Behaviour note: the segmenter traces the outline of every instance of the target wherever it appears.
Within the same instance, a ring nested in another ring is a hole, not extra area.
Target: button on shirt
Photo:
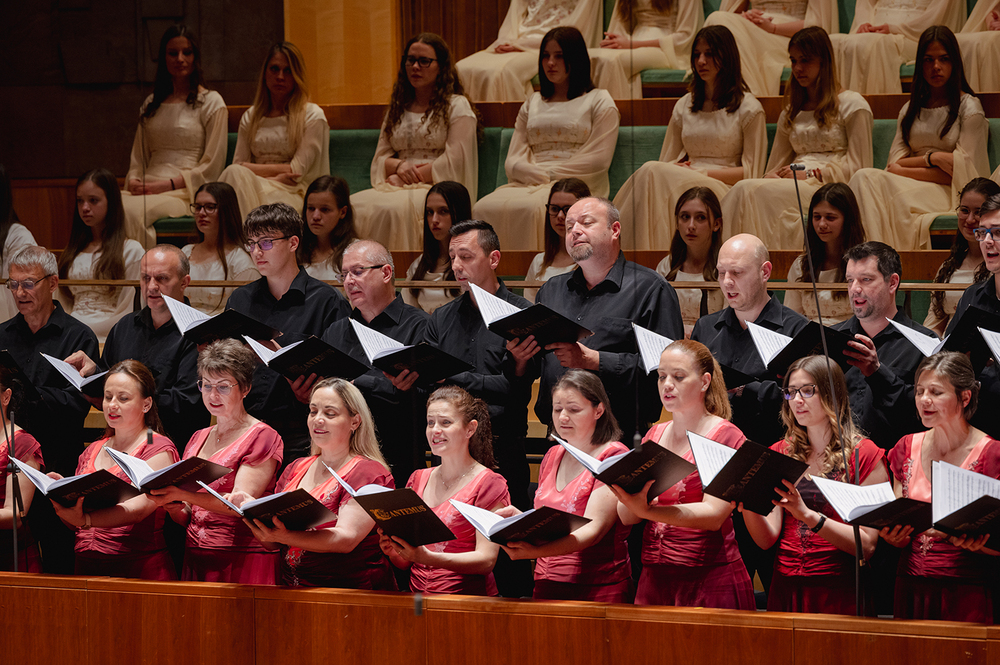
[[[600,357],[598,374],[609,396],[613,411],[624,433],[623,439],[629,442],[636,431],[644,434],[649,424],[658,419],[661,408],[654,374],[647,374],[642,367],[632,323],[636,324],[674,340],[683,338],[684,330],[677,296],[672,286],[654,271],[629,261],[619,252],[618,258],[603,281],[592,289],[588,289],[582,268],[550,279],[539,290],[536,300],[594,332],[592,336],[581,340],[584,346],[599,351]],[[541,361],[541,381],[535,412],[541,422],[551,423],[551,391],[554,384],[565,371],[554,354],[546,351]]]

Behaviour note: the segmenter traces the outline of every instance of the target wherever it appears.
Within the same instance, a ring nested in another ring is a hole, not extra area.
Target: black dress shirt
[[[620,253],[604,281],[589,290],[582,269],[552,278],[541,287],[535,300],[590,329],[594,334],[582,341],[583,345],[600,353],[598,374],[609,396],[613,411],[623,432],[623,440],[630,446],[634,433],[644,434],[650,423],[657,421],[661,410],[655,374],[647,374],[642,365],[632,324],[636,324],[674,340],[683,338],[684,330],[677,296],[672,286],[654,271],[629,261]],[[541,380],[535,412],[542,423],[551,423],[551,389],[565,371],[554,354],[548,351],[541,359]]]
[[[197,369],[198,351],[196,345],[183,337],[172,318],[158,328],[154,327],[150,309],[146,306],[141,311],[124,316],[109,332],[101,358],[101,364],[104,370],[125,359],[133,359],[143,363],[151,372],[156,380],[158,412],[166,433],[181,453],[194,432],[210,425],[210,415],[204,406],[197,385]]]
[[[720,311],[701,317],[695,325],[690,339],[706,344],[719,363],[752,376],[763,376],[766,372],[766,367],[752,340],[749,330],[743,328],[735,312],[727,306]],[[731,394],[732,420],[749,439],[768,446],[783,437],[784,433],[780,412],[784,398],[779,385],[772,380],[748,382],[737,394]],[[772,295],[754,323],[768,329],[792,337],[807,325],[808,319],[783,305]]]
[[[24,402],[14,416],[20,426],[35,437],[41,445],[47,470],[67,476],[74,475],[79,455],[83,449],[83,436],[84,422],[91,405],[40,353],[45,353],[61,360],[80,349],[93,359],[99,354],[97,338],[89,327],[67,314],[58,302],[54,302],[55,308],[46,324],[33,334],[21,313],[0,325],[0,348],[9,351],[41,396],[41,401]]]
[[[267,277],[263,277],[254,282],[234,289],[226,306],[284,333],[276,340],[282,347],[314,335],[320,337],[333,322],[350,314],[350,308],[345,298],[330,286],[310,276],[300,267],[287,292],[279,299],[275,299],[268,289]],[[245,402],[248,413],[270,425],[280,433],[285,445],[284,464],[309,453],[309,440],[307,424],[308,407],[297,400],[286,378],[261,363],[254,374],[253,386]]]
[[[354,384],[363,394],[372,414],[383,454],[389,462],[397,487],[404,487],[413,471],[424,464],[423,452],[426,447],[424,410],[423,404],[427,394],[414,389],[406,392],[397,390],[381,371],[374,368],[354,380]],[[359,309],[352,310],[350,318],[405,345],[412,345],[421,341],[430,316],[423,311],[404,303],[398,294],[384,310],[370,321],[365,321]],[[334,322],[322,335],[322,340],[367,365],[368,359],[348,319],[342,318]]]
[[[1000,437],[1000,420],[991,413],[991,407],[1000,401],[1000,373],[997,368],[1000,361],[996,359],[981,371],[978,377],[981,383],[977,410],[970,421],[974,425],[994,438]],[[1000,314],[1000,300],[997,295],[995,276],[991,275],[987,280],[974,284],[965,290],[956,308],[956,313],[950,321],[945,335],[951,334],[960,317],[970,305],[995,314]]]

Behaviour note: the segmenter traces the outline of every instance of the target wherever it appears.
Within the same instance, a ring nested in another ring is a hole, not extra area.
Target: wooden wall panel
[[[496,39],[501,24],[510,5],[510,0],[413,0],[401,4],[401,44],[421,32],[433,32],[443,37],[448,44],[456,61],[488,46]]]
[[[0,662],[13,664],[32,663],[58,663],[71,661],[80,665],[88,665],[89,636],[86,630],[87,621],[86,600],[86,580],[82,578],[68,578],[0,573],[0,624],[3,628],[0,640]]]

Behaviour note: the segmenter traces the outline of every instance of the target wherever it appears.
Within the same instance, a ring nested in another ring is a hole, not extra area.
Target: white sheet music
[[[474,528],[488,538],[496,531],[495,527],[505,519],[490,511],[452,499],[448,499],[452,505]]]
[[[251,348],[267,366],[273,359],[290,350],[301,343],[306,340],[301,340],[288,345],[288,346],[280,348],[275,352],[250,337],[243,334],[243,337]]]
[[[940,351],[943,347],[948,338],[939,341],[936,337],[926,335],[918,331],[898,323],[890,318],[885,319],[921,352],[925,357],[929,357]]]
[[[75,367],[64,361],[53,357],[44,353],[40,354],[63,376],[75,387],[80,391],[86,385],[94,381],[107,374],[107,371],[95,374],[85,378],[80,376],[79,372]]]
[[[978,327],[978,329],[988,346],[993,357],[1000,362],[1000,333],[982,328],[983,327]]]
[[[552,435],[552,438],[592,473],[596,475],[602,471],[602,461],[578,449],[557,436]]]
[[[515,313],[521,311],[519,308],[491,294],[474,284],[469,282],[477,306],[481,315],[487,326],[498,320]]]
[[[687,436],[703,486],[708,486],[715,477],[736,453],[736,450],[694,432],[686,431]]]
[[[370,363],[373,363],[375,359],[389,352],[405,348],[405,345],[389,337],[358,323],[353,319],[348,319],[357,336]]]
[[[792,341],[792,337],[768,329],[748,321],[747,326],[755,346],[766,367],[773,358]]]
[[[660,357],[663,351],[673,340],[633,323],[633,327],[637,341],[643,364],[647,373],[657,370]]]
[[[243,510],[225,498],[220,493],[213,489],[207,484],[199,480],[196,483],[199,485],[209,493],[217,498],[238,515],[243,516],[244,514]]]
[[[371,484],[366,485],[356,490],[345,480],[323,461],[324,466],[338,482],[352,497],[363,496],[385,492],[390,492],[394,491],[392,488]]]
[[[860,486],[815,476],[811,478],[823,495],[840,516],[844,522],[849,522],[877,507],[892,502],[896,498],[890,482],[879,483],[874,485]]]
[[[112,459],[129,477],[135,487],[139,489],[146,477],[154,473],[153,469],[143,460],[115,450],[108,445],[104,449]]]
[[[183,303],[164,294],[163,297],[172,317],[181,333],[183,334],[195,326],[211,318],[198,310]]]
[[[932,518],[935,523],[983,496],[1000,497],[1000,481],[981,474],[940,461],[934,461],[932,467]]]
[[[17,459],[12,456],[9,459],[18,469],[21,473],[25,474],[28,478],[43,494],[47,494],[52,485],[58,482],[60,482],[49,477],[44,473]]]

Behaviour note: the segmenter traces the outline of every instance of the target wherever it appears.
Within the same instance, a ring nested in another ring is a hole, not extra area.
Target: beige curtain
[[[389,99],[402,45],[399,40],[399,0],[284,0],[285,38],[300,47],[305,59],[311,101],[321,105],[352,103],[386,103]]]

